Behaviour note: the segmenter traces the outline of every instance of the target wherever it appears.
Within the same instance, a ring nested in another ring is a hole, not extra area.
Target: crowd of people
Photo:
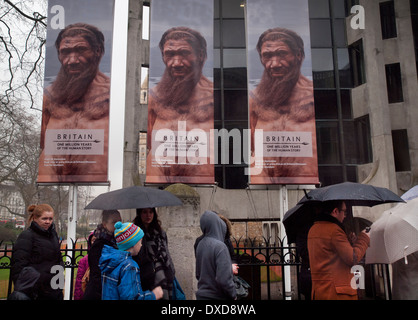
[[[163,229],[155,208],[137,209],[137,214],[133,222],[122,223],[121,213],[117,210],[106,210],[102,212],[102,221],[88,237],[88,254],[80,260],[77,275],[74,293],[74,300],[169,300],[174,299],[176,288],[175,268],[169,252],[167,234]],[[325,204],[322,211],[317,216],[305,239],[306,254],[302,258],[307,265],[305,270],[302,265],[300,289],[306,299],[325,300],[358,300],[358,292],[352,284],[353,275],[351,271],[352,266],[357,265],[364,256],[370,242],[370,236],[365,229],[357,235],[347,235],[342,225],[347,213],[345,201],[332,201]],[[59,240],[53,221],[55,212],[49,204],[29,205],[29,227],[19,235],[13,250],[11,274],[15,289],[8,299],[23,300],[63,300],[63,290],[51,285],[52,274],[51,267],[63,264]],[[230,238],[231,234],[231,224],[228,219],[212,211],[205,211],[200,218],[201,236],[196,239],[194,247],[196,262],[196,278],[198,282],[196,296],[197,300],[237,300],[236,279],[238,268]]]
[[[175,267],[169,252],[167,234],[163,229],[155,208],[137,209],[137,214],[133,222],[122,223],[121,213],[117,210],[103,210],[102,221],[88,237],[88,253],[79,261],[74,292],[74,300],[170,300],[174,298]],[[51,268],[56,265],[63,265],[59,240],[53,221],[55,211],[47,204],[29,206],[30,226],[19,237],[14,247],[11,272],[15,288],[9,299],[42,300],[48,299],[63,300],[62,289],[52,289],[51,284],[52,277]],[[233,250],[230,240],[230,220],[207,210],[201,220],[202,236],[196,239],[195,248],[198,284],[197,299],[236,299],[233,275],[238,273],[238,265],[232,262]],[[211,261],[215,255],[216,261]]]

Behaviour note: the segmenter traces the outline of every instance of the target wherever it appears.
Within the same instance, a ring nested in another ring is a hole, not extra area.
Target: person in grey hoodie
[[[231,265],[231,258],[227,247],[224,242],[226,231],[226,225],[217,214],[211,211],[205,211],[201,217],[200,222],[200,226],[204,236],[197,246],[196,251],[196,277],[198,281],[198,289],[196,293],[197,300],[232,300],[236,299],[236,293]]]

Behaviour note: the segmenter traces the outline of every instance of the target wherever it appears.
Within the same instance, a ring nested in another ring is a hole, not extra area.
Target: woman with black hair
[[[140,268],[141,283],[144,290],[153,290],[156,286],[161,286],[163,290],[163,300],[171,300],[173,291],[173,282],[175,275],[175,269],[168,248],[168,244],[166,232],[162,228],[155,208],[144,208],[136,210],[138,211],[133,223],[145,231],[141,250],[137,256],[133,257],[138,264]]]

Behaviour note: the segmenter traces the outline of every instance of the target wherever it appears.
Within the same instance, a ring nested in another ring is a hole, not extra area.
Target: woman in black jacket
[[[140,271],[141,283],[143,290],[153,290],[156,286],[161,286],[163,290],[163,300],[168,300],[172,299],[173,293],[173,282],[175,275],[175,270],[173,262],[168,249],[168,242],[166,232],[163,230],[155,208],[143,208],[137,210],[137,214],[133,222],[143,230],[145,234],[142,240],[142,247],[138,255],[133,257],[140,267]]]
[[[25,292],[31,299],[44,300],[62,300],[63,296],[62,289],[51,287],[51,278],[57,274],[51,272],[51,268],[56,265],[63,265],[59,241],[53,221],[54,215],[54,211],[50,205],[46,204],[39,205],[32,205],[28,207],[29,218],[28,221],[30,224],[29,228],[20,234],[13,249],[11,275],[12,279],[15,284],[19,277],[24,277],[25,267],[33,267],[39,274],[39,278],[32,289]]]

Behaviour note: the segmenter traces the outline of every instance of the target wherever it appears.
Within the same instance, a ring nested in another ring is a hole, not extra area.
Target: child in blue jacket
[[[163,294],[162,287],[157,287],[151,291],[143,291],[141,286],[140,275],[140,271],[137,263],[131,258],[139,253],[142,245],[142,239],[144,232],[139,227],[132,223],[123,223],[119,221],[115,225],[115,231],[114,233],[117,245],[119,250],[106,245],[103,248],[99,264],[102,280],[102,300],[157,300],[161,298]]]

